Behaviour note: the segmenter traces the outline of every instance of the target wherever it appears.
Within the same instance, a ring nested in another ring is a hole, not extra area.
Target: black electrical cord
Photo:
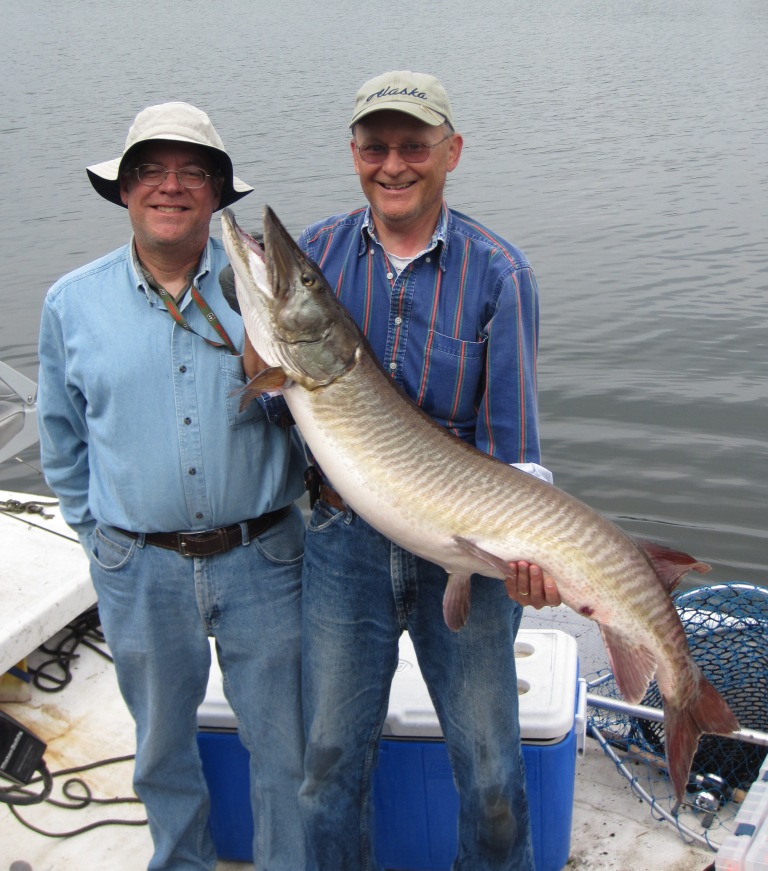
[[[127,755],[103,760],[51,773],[42,759],[37,769],[40,773],[40,777],[33,778],[27,786],[43,782],[42,792],[36,793],[22,786],[15,785],[6,789],[0,789],[0,802],[7,804],[14,817],[28,829],[46,837],[57,838],[71,837],[96,828],[113,825],[136,826],[148,825],[146,819],[137,820],[107,819],[94,822],[75,830],[59,833],[46,831],[35,826],[21,816],[15,807],[43,803],[69,810],[79,810],[92,805],[131,804],[141,804],[140,799],[134,796],[105,799],[94,797],[88,784],[80,778],[72,777],[62,784],[62,793],[69,803],[49,798],[53,787],[54,778],[80,773],[103,766],[133,760],[135,755]],[[70,664],[80,656],[75,651],[82,644],[111,662],[113,658],[97,645],[105,643],[97,607],[93,606],[67,625],[67,632],[53,648],[42,645],[38,650],[50,657],[34,668],[28,668],[28,673],[39,690],[50,693],[61,691],[72,679]],[[78,786],[82,791],[83,795],[74,795],[72,790]],[[60,670],[61,675],[50,672],[52,668]]]
[[[71,663],[80,656],[75,652],[81,644],[89,648],[111,662],[113,658],[98,645],[104,643],[97,606],[93,606],[67,625],[68,633],[62,637],[53,649],[43,645],[38,650],[50,657],[34,668],[27,668],[35,686],[42,691],[50,693],[63,690],[72,680]]]
[[[70,801],[66,802],[46,797],[52,792],[50,786],[44,796],[35,794],[26,801],[15,801],[10,805],[9,809],[16,819],[29,830],[48,838],[63,838],[72,837],[97,828],[116,825],[127,826],[140,826],[147,825],[147,819],[133,820],[111,818],[99,820],[76,829],[64,832],[50,832],[35,826],[20,815],[15,806],[19,804],[33,804],[46,800],[47,804],[68,810],[80,810],[93,805],[140,804],[140,799],[136,797],[97,798],[93,796],[91,789],[85,781],[77,777],[71,777],[62,784],[62,794]],[[107,765],[134,760],[133,754],[104,760],[47,774],[52,786],[53,779],[83,772]],[[46,779],[44,772],[41,778],[35,778],[29,785]],[[83,792],[79,795],[73,794],[73,787],[79,787]],[[14,788],[26,796],[29,791],[21,787]]]
[[[29,805],[41,803],[46,800],[52,791],[53,783],[53,777],[42,759],[41,760],[36,770],[41,773],[41,777],[32,779],[31,783],[43,782],[43,790],[39,793],[33,793],[20,786],[14,786],[0,790],[0,802],[10,805]]]

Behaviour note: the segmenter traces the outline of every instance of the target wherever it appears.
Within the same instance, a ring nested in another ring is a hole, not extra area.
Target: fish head
[[[310,380],[318,386],[330,383],[354,367],[363,339],[354,322],[335,296],[320,269],[299,247],[269,206],[265,206],[263,219],[266,261],[269,281],[275,301],[275,320],[281,336],[289,347],[294,366],[304,375],[304,380],[298,379],[307,387]]]
[[[254,348],[269,366],[282,368],[288,378],[311,390],[331,383],[354,366],[363,339],[353,321],[335,297],[319,268],[301,250],[268,205],[264,210],[264,249],[238,226],[231,211],[226,208],[222,215],[223,239],[235,276],[236,289],[246,329]]]
[[[226,207],[222,214],[222,240],[235,276],[235,289],[246,330],[253,346],[265,362],[272,367],[278,365],[279,351],[273,326],[273,309],[272,294],[267,275],[264,250],[260,244],[237,224],[234,213]]]

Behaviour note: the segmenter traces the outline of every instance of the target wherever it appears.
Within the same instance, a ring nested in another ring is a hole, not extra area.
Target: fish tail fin
[[[696,686],[687,703],[682,708],[664,700],[664,729],[668,771],[678,800],[683,800],[694,755],[697,749],[699,737],[704,733],[711,734],[727,735],[740,729],[738,721],[726,702],[715,688],[696,668],[697,681]]]

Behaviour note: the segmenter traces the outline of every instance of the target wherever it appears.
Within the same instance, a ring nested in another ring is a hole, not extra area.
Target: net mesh
[[[736,739],[703,735],[693,762],[685,801],[679,808],[665,766],[663,723],[592,707],[589,714],[589,725],[600,732],[615,756],[658,809],[672,814],[679,826],[714,847],[721,843],[730,831],[741,801],[758,774],[761,764],[766,757],[766,747]],[[745,584],[722,584],[698,588],[676,595],[674,601],[684,627],[693,658],[706,676],[731,706],[743,729],[768,731],[768,589]],[[589,693],[614,699],[621,698],[611,673],[604,671],[589,677]],[[661,708],[661,696],[654,681],[642,702],[646,707]]]

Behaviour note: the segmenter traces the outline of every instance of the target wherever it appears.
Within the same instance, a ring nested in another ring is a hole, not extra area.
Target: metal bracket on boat
[[[37,395],[37,385],[25,376],[6,364],[0,361],[0,462],[10,459],[35,444],[38,440],[37,409],[36,405]]]

